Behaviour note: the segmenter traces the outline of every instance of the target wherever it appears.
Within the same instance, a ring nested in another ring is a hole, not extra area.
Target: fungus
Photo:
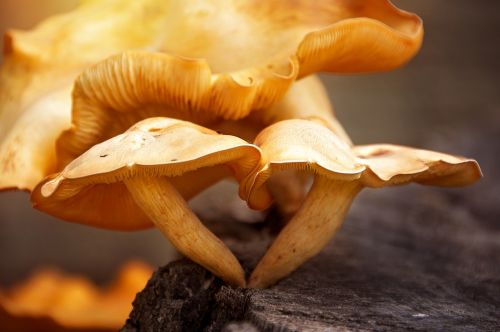
[[[237,120],[247,116],[251,111],[270,107],[280,100],[295,80],[320,71],[343,73],[384,71],[395,68],[409,61],[419,49],[423,36],[422,22],[418,16],[399,10],[387,0],[319,1],[243,1],[221,0],[206,1],[192,0],[147,0],[142,2],[144,16],[154,15],[156,19],[146,26],[137,23],[125,9],[108,13],[117,16],[117,20],[130,21],[130,31],[119,36],[125,39],[136,33],[151,35],[147,46],[132,48],[102,61],[83,72],[75,82],[73,93],[72,126],[57,141],[61,168],[97,142],[116,135],[139,120],[155,116],[169,116],[206,125],[218,119]],[[108,0],[95,3],[96,8],[100,5],[104,7],[120,1]],[[106,38],[101,38],[102,43],[106,45]]]
[[[65,220],[112,229],[130,230],[149,227],[151,220],[180,252],[231,284],[241,286],[245,284],[244,273],[238,261],[226,246],[202,224],[188,206],[185,199],[192,196],[212,182],[228,174],[232,175],[238,180],[242,180],[257,167],[260,159],[260,149],[234,136],[220,135],[213,131],[185,121],[166,118],[151,118],[138,123],[122,134],[95,146],[69,164],[63,171],[42,181],[32,193],[32,199],[36,208]]]
[[[353,144],[344,129],[336,118],[326,90],[324,86],[316,75],[311,75],[293,84],[282,100],[271,108],[254,111],[249,117],[236,121],[223,121],[217,124],[213,128],[225,134],[232,135],[243,138],[249,142],[253,142],[258,133],[267,126],[283,120],[294,119],[306,119],[319,121],[332,131],[349,147]],[[269,179],[269,187],[275,203],[282,215],[286,217],[296,212],[305,197],[305,189],[312,175],[291,169],[286,171],[273,174]]]
[[[257,209],[265,209],[272,203],[272,197],[266,186],[267,179],[274,173],[289,169],[295,169],[314,173],[314,183],[300,209],[279,234],[253,272],[249,280],[249,286],[259,288],[268,287],[293,271],[308,259],[319,253],[339,228],[352,201],[362,188],[367,187],[375,188],[412,182],[428,185],[447,186],[460,186],[470,184],[482,176],[477,161],[435,152],[388,144],[347,147],[336,134],[315,121],[301,120],[285,120],[277,123],[263,130],[255,140],[255,144],[261,148],[263,156],[261,169],[254,175],[247,178],[240,188],[240,194],[247,200],[250,207]]]

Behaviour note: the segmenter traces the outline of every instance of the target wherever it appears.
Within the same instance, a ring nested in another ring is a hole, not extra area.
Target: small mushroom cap
[[[482,175],[481,170],[476,160],[427,150],[418,149],[402,146],[386,144],[373,144],[371,145],[362,145],[354,147],[353,151],[367,168],[362,177],[363,185],[370,187],[378,187],[402,184],[413,182],[430,185],[449,187],[469,185],[479,179]]]
[[[241,180],[257,167],[260,159],[260,149],[234,136],[220,135],[209,129],[184,121],[166,118],[151,118],[138,123],[122,134],[95,146],[68,165],[62,172],[48,178],[39,184],[32,194],[32,201],[37,209],[66,220],[104,228],[132,230],[151,226],[150,221],[136,204],[123,183],[128,178],[139,176],[168,176],[184,198],[188,199],[226,174],[232,174],[237,180]]]
[[[137,3],[133,9],[144,14],[139,19],[128,12],[133,7],[115,8],[109,5],[110,15],[120,22],[129,21],[130,31],[120,33],[119,38],[126,39],[137,34],[151,34],[150,42],[102,61],[82,73],[74,85],[73,127],[58,140],[58,155],[63,166],[97,143],[115,135],[144,118],[156,116],[168,116],[196,122],[205,125],[217,118],[236,120],[247,116],[251,111],[270,107],[282,98],[294,80],[321,71],[342,73],[382,71],[392,69],[409,61],[419,49],[423,36],[422,22],[418,16],[399,10],[386,0],[275,1],[195,0],[172,1],[144,0]],[[113,41],[117,37],[105,35],[101,40],[106,45],[108,37]],[[103,8],[117,0],[100,1]],[[136,23],[150,20],[148,15],[154,16],[147,25]]]
[[[245,179],[240,189],[240,195],[247,200],[250,207],[256,209],[266,209],[272,202],[272,198],[265,184],[273,172],[285,169],[295,169],[308,171],[321,176],[343,181],[359,181],[361,186],[378,187],[415,182],[428,185],[445,186],[458,186],[470,184],[481,177],[481,172],[476,160],[425,150],[386,144],[349,147],[333,132],[319,123],[306,120],[285,120],[277,123],[267,128],[256,137],[255,144],[261,148],[263,156],[260,169],[256,174]]]
[[[365,167],[359,163],[356,157],[342,139],[323,125],[314,121],[295,119],[278,122],[264,129],[256,138],[254,144],[261,148],[263,155],[261,170],[254,176],[246,179],[240,189],[240,194],[249,204],[253,209],[266,209],[272,202],[272,198],[265,184],[273,172],[287,169],[291,169],[307,171],[334,179],[351,181],[359,178]]]

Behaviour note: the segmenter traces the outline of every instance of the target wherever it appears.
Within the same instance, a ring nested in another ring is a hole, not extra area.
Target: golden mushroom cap
[[[139,176],[169,177],[174,185],[183,196],[188,199],[212,183],[210,179],[232,174],[237,180],[241,180],[256,168],[260,160],[260,149],[234,136],[221,135],[209,129],[181,120],[165,118],[151,118],[138,123],[122,134],[95,146],[69,164],[62,172],[46,179],[39,184],[32,193],[32,201],[36,208],[61,219],[106,228],[126,230],[133,230],[151,226],[150,221],[136,204],[123,183],[128,178]]]
[[[250,207],[257,209],[266,209],[272,202],[272,198],[265,184],[274,171],[289,169],[305,170],[331,179],[345,181],[360,181],[361,186],[378,187],[416,182],[427,185],[446,186],[458,186],[470,184],[481,177],[481,171],[478,164],[475,160],[437,152],[387,144],[376,144],[351,147],[345,144],[340,137],[320,123],[307,120],[296,119],[282,121],[268,127],[259,134],[255,140],[255,144],[261,148],[263,156],[260,170],[246,178],[240,187],[240,194],[248,203]]]
[[[291,169],[307,171],[334,179],[344,180],[348,181],[358,179],[365,168],[357,159],[350,149],[340,137],[323,125],[314,121],[298,119],[279,121],[265,129],[255,139],[254,144],[261,148],[263,155],[262,166],[256,175],[248,177],[240,188],[240,195],[248,202],[250,207],[257,209],[264,209],[272,203],[272,199],[265,184],[273,172],[282,170]]]
[[[346,73],[390,70],[407,62],[419,49],[423,36],[422,22],[418,16],[399,10],[386,0],[316,1],[294,1],[174,0],[141,0],[144,15],[154,15],[154,24],[143,26],[126,15],[126,10],[110,11],[110,15],[124,16],[123,20],[130,19],[131,35],[136,29],[151,34],[151,39],[147,47],[137,47],[102,61],[82,73],[75,83],[73,97],[73,127],[58,140],[58,155],[62,167],[95,144],[117,134],[134,123],[147,117],[162,116],[174,117],[203,124],[219,118],[235,120],[245,117],[253,110],[270,107],[282,98],[294,80],[319,71]],[[117,0],[99,1],[103,7]],[[120,37],[128,38],[127,32]]]
[[[373,144],[356,146],[352,149],[361,162],[367,166],[367,169],[363,175],[362,179],[363,185],[371,187],[383,187],[381,186],[404,184],[410,182],[414,182],[423,184],[448,187],[463,186],[470,184],[481,178],[482,174],[479,165],[475,160],[463,157],[446,154],[438,152],[396,145],[386,144]]]

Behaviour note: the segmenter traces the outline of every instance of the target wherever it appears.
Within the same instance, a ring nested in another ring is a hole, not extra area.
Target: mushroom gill
[[[252,111],[271,107],[282,98],[295,80],[320,71],[340,73],[368,72],[390,70],[407,62],[419,49],[423,35],[422,23],[418,16],[399,10],[386,0],[324,1],[319,2],[293,1],[172,0],[142,0],[145,15],[152,12],[161,17],[145,27],[130,19],[130,35],[139,30],[152,36],[147,46],[134,48],[101,61],[83,72],[76,80],[73,91],[72,126],[58,139],[58,154],[62,167],[96,143],[113,136],[140,120],[155,116],[168,116],[207,125],[218,119],[235,120],[246,117]],[[94,3],[105,7],[120,1],[108,0]],[[126,12],[118,10],[109,14],[119,17]]]

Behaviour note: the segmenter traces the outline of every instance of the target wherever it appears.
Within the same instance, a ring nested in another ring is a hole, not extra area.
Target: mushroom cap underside
[[[151,223],[134,201],[123,182],[130,177],[143,176],[166,176],[187,200],[215,182],[230,174],[240,181],[256,168],[260,160],[260,149],[234,136],[221,135],[209,129],[184,121],[166,118],[151,118],[138,123],[122,134],[95,146],[68,165],[62,172],[46,179],[38,185],[31,195],[35,208],[66,220],[106,228],[129,230],[151,227]]]
[[[75,83],[73,97],[73,126],[61,136],[58,142],[58,154],[63,155],[63,166],[95,144],[95,137],[101,138],[103,128],[109,129],[121,122],[127,127],[146,117],[161,116],[174,117],[205,124],[215,119],[237,120],[247,116],[252,111],[270,107],[281,100],[294,80],[321,71],[344,73],[390,70],[407,62],[420,48],[423,33],[422,22],[418,16],[398,9],[386,0],[361,1],[281,1],[266,2],[220,0],[216,1],[170,1],[148,0],[144,2],[144,13],[154,12],[156,23],[145,26],[152,36],[148,47],[137,47],[104,60],[82,73]],[[135,23],[137,18],[127,13],[127,9],[116,10],[111,14],[131,21],[131,26],[143,27]],[[116,0],[102,1],[102,7],[108,2],[115,4]],[[90,130],[84,127],[90,123],[94,124]]]
[[[272,202],[272,198],[266,186],[267,181],[273,172],[288,169],[303,170],[335,180],[344,181],[359,181],[361,185],[369,187],[379,187],[403,184],[414,182],[427,185],[444,186],[462,186],[472,183],[482,176],[478,163],[472,159],[431,151],[396,145],[386,144],[363,145],[351,147],[346,146],[336,134],[317,122],[305,120],[285,120],[277,123],[263,130],[256,138],[255,144],[261,148],[263,157],[260,170],[255,174],[247,178],[242,185],[242,195],[248,202],[250,207],[258,209],[267,208]]]

